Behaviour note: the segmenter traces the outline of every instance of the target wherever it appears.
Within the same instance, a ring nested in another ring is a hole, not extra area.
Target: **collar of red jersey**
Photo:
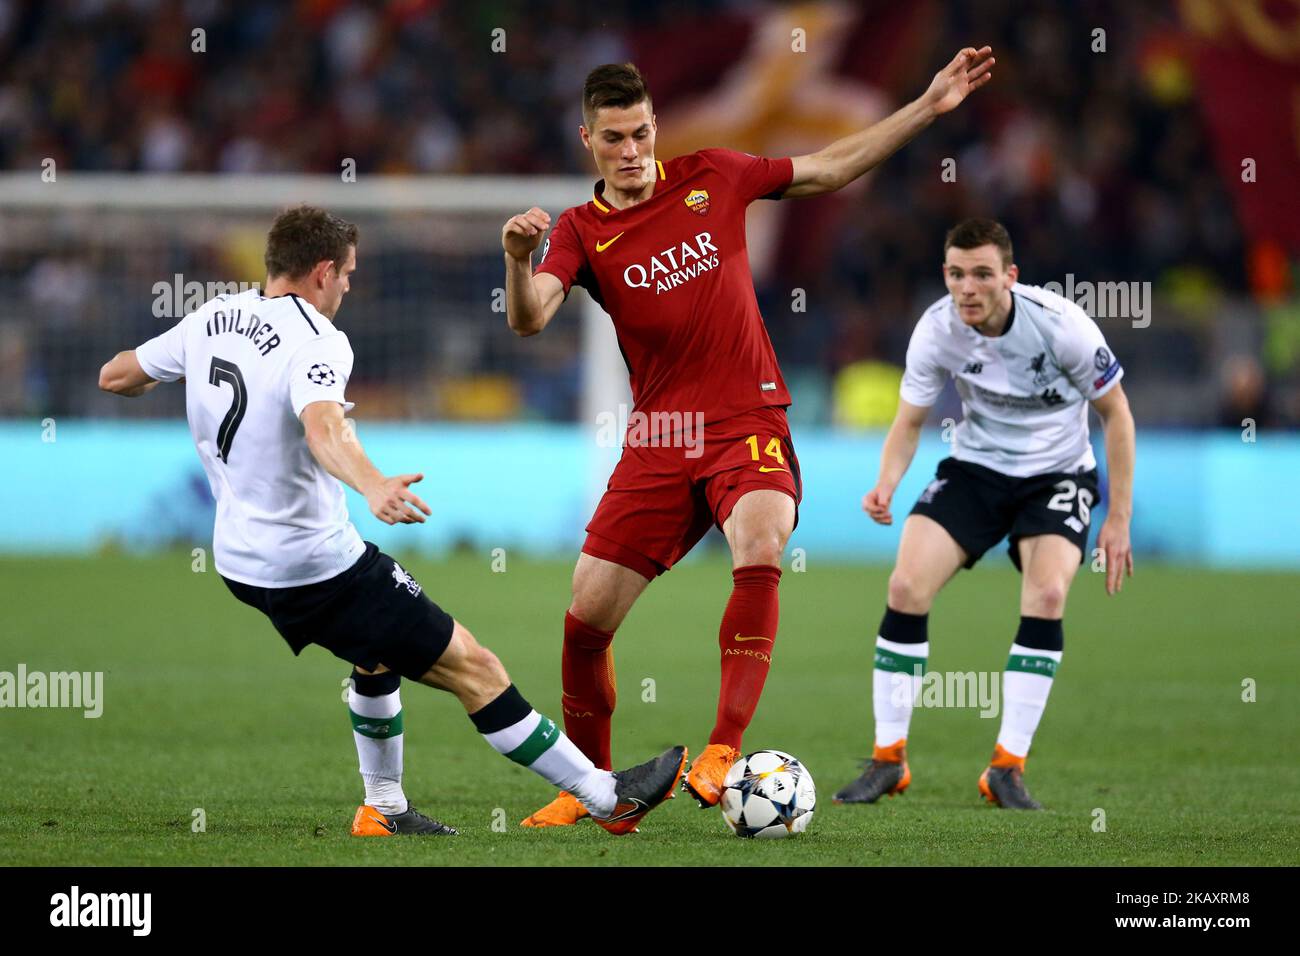
[[[612,214],[623,210],[613,209],[602,202],[601,196],[605,182],[603,179],[598,181],[595,187],[592,203],[597,209],[606,214]],[[666,174],[664,165],[662,161],[656,160],[659,181],[666,181]]]

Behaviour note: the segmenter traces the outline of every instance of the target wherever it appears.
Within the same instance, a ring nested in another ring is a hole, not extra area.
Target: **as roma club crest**
[[[702,189],[694,189],[689,192],[684,201],[688,208],[697,214],[702,216],[708,213],[710,205],[710,201],[708,192]]]

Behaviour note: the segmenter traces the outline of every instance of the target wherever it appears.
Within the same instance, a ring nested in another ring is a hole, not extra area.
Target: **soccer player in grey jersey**
[[[1062,655],[1064,610],[1069,587],[1087,551],[1090,509],[1099,498],[1096,464],[1088,435],[1088,405],[1097,410],[1104,427],[1110,492],[1106,519],[1096,540],[1105,560],[1107,594],[1116,594],[1132,568],[1129,530],[1136,428],[1120,383],[1123,371],[1094,321],[1076,304],[1042,288],[1019,284],[1009,235],[1000,223],[975,218],[958,224],[945,237],[943,273],[949,294],[925,311],[910,340],[896,417],[885,441],[877,485],[864,497],[863,508],[877,524],[892,524],[891,497],[912,460],[927,413],[951,375],[962,399],[963,419],[954,432],[953,448],[905,521],[876,644],[873,675],[874,751],[864,774],[835,795],[836,802],[865,803],[906,790],[911,780],[905,750],[912,708],[928,658],[927,616],[935,596],[961,567],[969,568],[1004,536],[1009,537],[1011,560],[1022,573],[1019,626],[1003,676],[1002,720],[992,760],[978,781],[981,795],[999,807],[1039,809],[1023,783],[1024,764]]]

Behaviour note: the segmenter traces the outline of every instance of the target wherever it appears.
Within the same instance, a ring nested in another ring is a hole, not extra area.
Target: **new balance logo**
[[[935,479],[930,482],[919,498],[919,502],[928,504],[933,502],[934,497],[939,493],[946,484],[949,479]]]
[[[965,365],[963,369],[963,374],[977,375],[982,373],[983,368],[983,364],[979,362],[972,362]]]

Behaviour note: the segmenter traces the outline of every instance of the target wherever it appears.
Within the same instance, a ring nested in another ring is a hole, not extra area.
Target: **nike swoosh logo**
[[[395,823],[381,819],[372,815],[370,819],[378,824],[392,834],[397,833],[397,826]]]
[[[759,470],[761,473],[778,472],[787,472],[787,469],[775,467],[764,466],[760,466]]]
[[[597,241],[596,246],[596,252],[602,252],[616,241],[625,233],[625,231],[618,234],[612,238],[604,242]]]
[[[761,636],[754,636],[742,637],[737,633],[732,639],[738,642],[744,642],[758,640],[772,641],[772,638]]]
[[[611,823],[632,817],[649,809],[649,805],[637,798],[630,798],[631,802],[630,806],[610,817],[605,819],[605,822]]]

